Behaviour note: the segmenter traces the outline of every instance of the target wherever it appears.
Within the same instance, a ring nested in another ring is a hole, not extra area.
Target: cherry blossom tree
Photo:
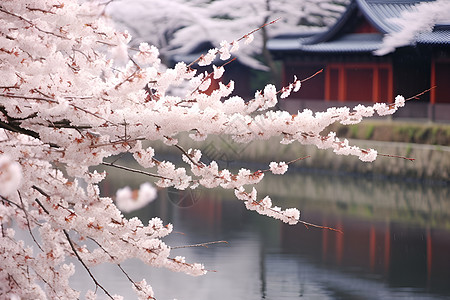
[[[338,17],[344,12],[348,0],[250,0],[246,1],[226,0],[179,0],[162,2],[157,0],[129,0],[112,2],[107,11],[116,22],[125,26],[136,39],[136,42],[148,42],[158,47],[163,56],[186,55],[203,43],[207,42],[220,49],[222,40],[232,40],[245,33],[248,28],[256,28],[272,20],[281,19],[271,26],[262,28],[254,37],[253,47],[247,47],[234,54],[240,62],[254,69],[270,71],[275,78],[278,72],[273,60],[266,47],[268,39],[279,34],[289,34],[320,29],[333,24]]]
[[[70,287],[70,278],[76,270],[69,258],[76,258],[97,287],[83,296],[94,300],[101,289],[110,299],[121,299],[119,295],[111,295],[91,272],[89,267],[105,263],[116,264],[118,272],[123,272],[140,299],[155,299],[152,288],[145,280],[133,281],[120,264],[130,258],[137,258],[150,267],[161,267],[196,276],[208,272],[202,264],[189,262],[182,256],[171,256],[171,247],[162,240],[172,232],[172,226],[155,217],[145,225],[137,218],[126,219],[117,206],[125,210],[127,206],[116,205],[112,198],[100,196],[99,183],[108,176],[88,168],[101,165],[119,169],[123,172],[140,172],[160,188],[194,189],[198,187],[232,189],[247,208],[290,224],[304,223],[297,208],[283,209],[273,205],[269,196],[260,197],[256,189],[248,187],[262,181],[265,173],[284,174],[292,162],[271,162],[265,170],[241,169],[236,173],[218,167],[216,162],[204,163],[199,149],[186,150],[178,143],[177,136],[185,132],[198,144],[210,134],[231,136],[237,144],[279,136],[282,144],[297,143],[314,145],[322,149],[331,149],[338,155],[353,155],[364,161],[374,161],[379,154],[373,149],[361,149],[331,134],[320,135],[331,123],[354,124],[377,113],[381,115],[392,114],[406,102],[400,95],[391,104],[377,103],[372,106],[359,105],[353,108],[332,108],[320,113],[305,110],[293,115],[272,109],[279,99],[299,90],[303,80],[294,78],[290,85],[280,90],[269,84],[247,102],[238,96],[229,97],[235,83],[222,83],[210,94],[203,93],[213,78],[221,78],[231,54],[252,38],[252,32],[239,38],[223,41],[193,63],[208,67],[216,58],[224,61],[222,65],[212,65],[210,73],[198,74],[190,67],[194,64],[179,63],[172,69],[163,68],[156,47],[143,43],[136,47],[127,46],[132,36],[115,30],[103,16],[106,4],[71,0],[3,0],[0,7],[0,298],[47,299],[78,299],[81,293]],[[143,141],[162,141],[169,147],[177,148],[184,162],[180,165],[155,159],[155,149],[143,146]],[[145,170],[136,170],[120,165],[111,156],[129,153]],[[155,196],[151,188],[145,183],[139,191],[140,202],[153,200]],[[187,82],[187,89],[182,97],[170,95],[170,88]],[[119,202],[126,202],[133,194],[122,188],[116,197]],[[19,229],[25,231],[33,242],[27,243],[16,236]]]

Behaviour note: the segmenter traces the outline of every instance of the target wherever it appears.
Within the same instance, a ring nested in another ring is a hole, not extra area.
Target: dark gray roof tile
[[[346,12],[342,16],[340,20],[325,32],[308,37],[302,36],[281,37],[269,40],[268,45],[269,50],[274,51],[297,51],[321,53],[332,52],[372,52],[380,47],[383,35],[399,31],[401,29],[399,25],[392,21],[393,18],[399,18],[404,11],[409,11],[413,10],[415,5],[425,2],[432,2],[436,0],[353,0],[348,7]],[[415,44],[433,44],[450,45],[450,20],[446,23],[436,25],[434,31],[420,34],[416,39]],[[359,9],[370,23],[381,32],[378,34],[346,34],[343,30],[349,21],[356,16],[355,12]]]
[[[370,33],[368,34],[349,34],[342,37],[342,38],[326,42],[314,44],[300,44],[297,49],[306,52],[371,52],[376,50],[380,47],[382,40],[383,34],[376,34]]]
[[[394,22],[389,19],[399,18],[403,12],[408,11],[414,10],[415,5],[425,2],[432,2],[436,0],[383,0],[355,0],[363,13],[373,25],[383,33],[390,33],[398,31],[402,28]]]
[[[446,30],[438,30],[431,32],[422,34],[418,36],[417,41],[418,43],[423,44],[439,44],[450,45],[450,30],[444,31]]]

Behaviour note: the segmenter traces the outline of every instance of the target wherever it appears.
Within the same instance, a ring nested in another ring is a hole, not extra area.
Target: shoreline
[[[405,143],[349,139],[350,144],[365,148],[374,148],[380,153],[414,158],[415,162],[400,158],[379,156],[374,162],[368,163],[360,161],[357,157],[337,155],[330,149],[326,150],[318,149],[314,146],[295,143],[288,145],[279,144],[279,139],[270,139],[266,141],[254,141],[248,144],[235,143],[228,137],[209,136],[204,142],[198,143],[193,141],[187,136],[178,136],[179,143],[184,149],[195,148],[202,150],[202,159],[207,163],[212,160],[216,160],[222,169],[232,165],[238,165],[237,162],[243,162],[258,163],[267,166],[272,161],[290,161],[300,157],[311,156],[293,164],[292,168],[297,168],[333,172],[342,172],[350,174],[359,174],[367,176],[376,176],[392,178],[410,179],[424,181],[442,181],[446,183],[450,182],[450,146]],[[179,150],[174,147],[167,146],[161,143],[151,143],[156,153],[175,154],[181,155]]]

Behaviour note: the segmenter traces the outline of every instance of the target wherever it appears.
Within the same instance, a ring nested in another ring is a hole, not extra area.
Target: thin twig
[[[43,33],[49,34],[60,38],[68,40],[69,38],[57,34],[49,31],[44,30],[40,28],[35,24],[29,20],[21,16],[3,9],[4,8],[0,6],[0,11],[11,16],[13,16],[27,23],[32,27],[36,28],[39,31]]]
[[[104,162],[100,163],[103,165],[112,167],[128,171],[132,172],[149,176],[167,180],[173,180],[172,178],[168,178],[160,175],[155,174],[140,170],[127,167],[120,165]]]
[[[35,202],[42,208],[45,213],[49,214],[49,212],[38,199],[35,199]]]
[[[72,250],[77,258],[86,270],[94,282],[96,286],[96,288],[99,287],[102,289],[109,298],[114,299],[109,293],[96,279],[93,275],[88,267],[84,262],[77,252],[73,243],[67,231],[68,230],[63,229],[63,233],[64,233],[67,239]],[[49,195],[40,188],[34,185],[31,187],[43,195],[49,198]],[[48,214],[49,214],[49,212],[38,199],[35,199],[36,203]]]
[[[203,165],[196,162],[192,160],[191,156],[180,146],[177,144],[173,145],[182,152],[192,163],[193,164],[198,167],[203,167]]]
[[[127,278],[135,287],[136,289],[141,290],[141,289],[136,283],[128,274],[122,267],[118,262],[116,265]],[[94,239],[90,237],[87,237],[91,240],[97,244],[110,258],[114,261],[116,258],[109,253],[101,244]],[[151,299],[156,299],[152,297]]]
[[[206,80],[211,79],[212,76],[213,78],[214,72],[212,72],[207,74],[196,88],[191,92],[191,96],[200,89],[200,87]],[[219,68],[223,68],[225,66],[229,64],[237,59],[235,56],[234,58],[233,58],[220,66],[219,67]],[[179,102],[175,105],[179,105],[181,103],[186,102],[186,100],[184,100]],[[195,100],[194,102],[196,102]]]
[[[91,145],[88,147],[92,148],[95,148],[109,146],[114,146],[114,145],[126,143],[128,146],[130,141],[131,142],[146,140],[144,139],[146,138],[140,137],[133,139],[127,139],[127,141],[125,141],[122,139],[115,141],[111,141],[107,143]]]
[[[413,158],[410,158],[402,156],[396,155],[384,154],[378,153],[379,156],[390,157],[395,158],[399,158],[411,161],[415,161],[417,159]]]
[[[87,266],[79,255],[67,231],[64,229],[63,231],[67,239],[72,250],[76,256],[79,261],[86,270],[94,282],[96,286],[96,287],[100,287],[109,298],[114,299],[109,293],[96,279],[91,272],[88,266]]]
[[[40,188],[35,185],[33,185],[32,188],[37,191],[44,196],[48,198],[50,197],[49,194],[44,191]]]
[[[237,59],[236,57],[235,57],[231,59],[220,66],[219,65],[219,69],[221,67],[223,67],[229,64]]]
[[[21,209],[21,207],[19,205],[12,201],[1,195],[0,196],[1,200],[13,205],[16,206],[16,207]]]
[[[4,94],[0,94],[0,96],[12,98],[24,99],[27,100],[43,101],[57,104],[60,103],[56,100],[50,98],[38,97],[20,95],[10,94],[11,93],[8,93]],[[72,103],[69,103],[69,107],[70,106],[76,110],[79,110],[91,115],[95,117],[103,120],[107,123],[109,123],[116,126],[120,126],[119,125],[95,113],[94,113]],[[41,92],[35,89],[34,91],[37,92],[42,95],[46,95]]]
[[[309,156],[300,157],[296,159],[290,161],[285,164],[287,164],[290,165],[288,164],[294,163],[298,161],[306,159],[311,157],[311,155],[307,155]]]
[[[40,188],[34,185],[33,184],[32,188],[37,191],[42,195],[46,197],[47,199],[51,197],[50,196]],[[42,209],[45,213],[50,214],[48,210],[46,209],[40,201],[40,200],[36,198],[35,201]]]
[[[420,96],[428,92],[437,87],[438,86],[434,86],[432,87],[428,88],[430,89],[425,90],[422,92],[406,99],[404,100],[406,101],[413,100],[411,99],[416,99]]]
[[[420,96],[428,92],[437,87],[438,86],[434,86],[421,92],[417,94],[406,99],[405,98],[405,102],[408,101],[416,99],[419,99],[419,95]],[[391,103],[387,106],[391,109],[395,108],[396,103]]]
[[[294,163],[298,161],[306,159],[311,157],[311,155],[307,155],[309,156],[300,157],[285,163],[288,165]],[[260,170],[256,172],[266,172],[270,171],[270,169],[266,169],[264,170]]]
[[[52,99],[40,97],[28,96],[18,95],[7,93],[5,94],[0,94],[0,96],[12,98],[24,99],[29,100],[44,101],[54,103],[58,103],[58,101]]]
[[[312,75],[304,79],[300,80],[301,84],[302,83],[310,79],[323,72],[323,69],[322,69],[318,71]]]
[[[278,22],[281,18],[278,18],[270,22],[266,23],[255,29],[249,32],[238,39],[237,38],[237,42],[238,42],[246,38],[250,35],[260,30],[265,27],[274,23]],[[203,53],[202,55],[188,65],[187,64],[187,68],[189,68],[194,64],[201,60],[204,56]],[[219,51],[218,49],[215,54],[216,56],[219,52]]]
[[[118,84],[113,88],[116,90],[118,90],[121,85],[128,81],[131,82],[132,80],[140,70],[141,69],[138,69],[136,70],[130,75],[125,79]]]
[[[33,240],[41,251],[44,252],[44,251],[40,245],[35,238],[33,234],[30,226],[30,222],[27,211],[26,211],[22,197],[20,193],[20,191],[17,191],[20,201],[22,205],[22,209],[24,212],[27,222],[27,224],[28,230]]]
[[[171,247],[172,251],[174,249],[188,248],[193,247],[203,247],[208,248],[208,245],[221,243],[225,243],[228,244],[228,242],[226,241],[211,241],[213,242],[209,242],[194,244],[190,245],[178,246]]]
[[[240,41],[246,38],[250,35],[256,32],[269,25],[273,24],[277,22],[282,18],[280,17],[267,23],[265,23],[259,27],[242,36],[242,37],[237,40],[238,41]]]
[[[311,227],[319,228],[321,229],[325,229],[337,232],[343,234],[343,231],[339,229],[337,229],[330,227],[318,225],[311,223],[300,220],[298,222],[304,225],[305,225],[306,228]]]

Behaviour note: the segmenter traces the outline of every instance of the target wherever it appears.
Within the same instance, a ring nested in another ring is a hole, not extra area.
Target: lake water
[[[215,191],[197,190],[193,193],[183,193],[171,190],[160,190],[158,199],[145,208],[134,213],[144,221],[156,216],[174,225],[174,232],[165,241],[172,247],[224,240],[229,243],[201,247],[174,249],[171,254],[185,256],[187,262],[202,262],[210,272],[204,276],[194,277],[161,269],[152,269],[138,260],[129,261],[121,265],[134,280],[146,279],[152,286],[158,299],[247,299],[450,299],[450,193],[448,183],[432,184],[322,173],[294,172],[290,174],[285,176],[267,176],[259,190],[259,196],[269,194],[278,206],[299,208],[305,221],[342,230],[344,234],[298,225],[290,226],[246,210],[243,204],[228,191],[219,190]],[[135,299],[129,283],[114,265],[92,268],[98,279],[110,292],[124,295],[126,299]],[[135,187],[147,179],[131,173],[130,177],[120,177],[104,188],[106,192],[113,192],[116,186],[130,184]],[[75,278],[74,287],[80,290],[94,289],[94,285],[79,266],[79,275]]]

